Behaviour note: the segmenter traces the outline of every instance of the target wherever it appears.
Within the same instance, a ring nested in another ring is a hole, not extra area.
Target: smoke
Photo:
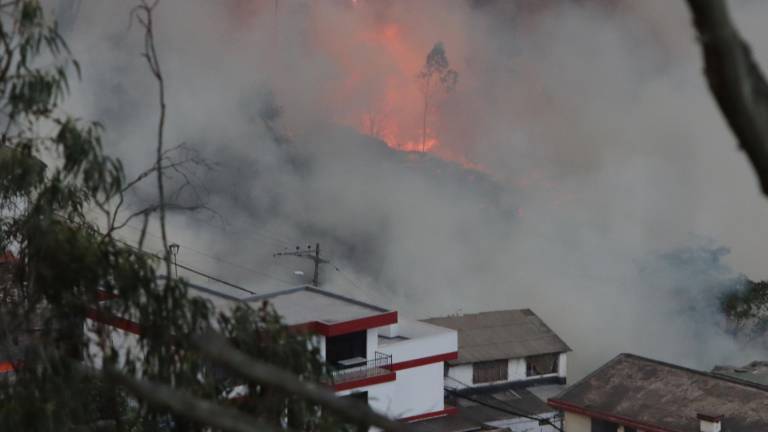
[[[752,173],[716,109],[703,80],[697,47],[684,2],[650,1],[336,1],[162,0],[157,10],[157,43],[168,95],[167,142],[195,147],[218,168],[197,177],[212,212],[172,215],[169,226],[172,240],[182,245],[179,261],[264,293],[300,282],[292,270],[311,271],[303,261],[272,257],[273,252],[318,241],[334,265],[322,267],[325,288],[388,305],[414,317],[507,308],[532,308],[575,350],[570,358],[571,378],[577,378],[620,352],[631,352],[702,368],[765,357],[764,351],[739,344],[722,330],[715,308],[718,293],[737,274],[766,279],[762,233],[768,231],[768,208]],[[131,174],[151,165],[157,113],[156,87],[140,55],[144,45],[140,27],[128,19],[133,2],[57,1],[69,44],[82,65],[83,80],[73,88],[69,111],[106,124],[108,150],[123,158]],[[429,155],[392,150],[419,138],[422,102],[415,78],[431,46],[443,41],[450,63],[460,73],[456,92],[441,96],[429,118],[429,136],[437,141]],[[764,65],[768,56],[764,27],[768,6],[758,1],[733,2],[736,18]],[[689,265],[668,258],[672,256],[715,256]],[[730,256],[715,252],[722,243],[732,249]],[[150,183],[133,198],[146,199]],[[137,238],[129,226],[125,237]]]

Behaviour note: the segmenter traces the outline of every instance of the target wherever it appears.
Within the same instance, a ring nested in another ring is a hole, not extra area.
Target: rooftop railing
[[[365,379],[390,374],[391,372],[392,360],[392,356],[384,353],[376,352],[373,359],[352,363],[348,366],[336,366],[332,367],[331,374],[332,379],[335,384]]]

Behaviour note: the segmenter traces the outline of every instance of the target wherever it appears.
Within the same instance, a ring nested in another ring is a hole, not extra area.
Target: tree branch
[[[748,46],[741,37],[733,23],[724,0],[687,0],[702,48],[706,76],[711,91],[730,127],[739,142],[741,148],[747,155],[757,175],[763,194],[768,196],[768,85]]]
[[[145,50],[143,54],[153,75],[157,81],[158,89],[158,99],[160,111],[158,120],[157,133],[156,161],[157,173],[157,183],[159,199],[159,210],[160,228],[164,252],[164,258],[167,274],[171,275],[171,259],[168,244],[166,228],[165,199],[162,165],[164,154],[164,133],[166,112],[165,91],[164,79],[158,57],[154,38],[153,15],[154,9],[160,0],[153,1],[143,0],[136,10],[137,18],[145,31]]]
[[[173,389],[169,387],[130,377],[110,367],[106,367],[103,372],[108,379],[124,387],[138,397],[154,405],[163,407],[179,415],[208,426],[226,431],[237,432],[257,432],[272,431],[277,432],[277,429],[261,421],[234,408],[218,405],[210,402]]]
[[[355,401],[338,398],[335,394],[318,384],[300,381],[296,376],[284,370],[272,365],[250,357],[237,350],[221,335],[214,333],[210,333],[193,340],[193,344],[206,356],[215,362],[251,380],[267,385],[276,387],[286,391],[296,396],[316,403],[345,419],[355,422],[379,427],[387,431],[400,432],[406,432],[412,430],[406,424],[392,420],[373,411],[368,405]]]

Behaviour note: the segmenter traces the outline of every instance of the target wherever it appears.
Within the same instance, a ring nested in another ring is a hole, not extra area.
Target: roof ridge
[[[630,354],[625,353],[621,353],[616,356],[601,366],[585,376],[576,382],[570,385],[560,393],[553,397],[547,400],[557,400],[561,399],[569,392],[577,387],[584,382],[590,379],[601,371],[625,356]]]
[[[729,382],[747,387],[751,387],[763,391],[768,391],[768,386],[757,383],[715,373],[699,370],[675,364],[630,353],[621,353],[617,358],[621,356],[634,358],[640,360],[658,364],[664,366],[704,376]]]

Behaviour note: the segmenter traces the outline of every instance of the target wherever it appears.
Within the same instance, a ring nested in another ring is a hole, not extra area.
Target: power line
[[[296,246],[296,251],[292,252],[280,252],[273,254],[274,257],[291,256],[308,259],[314,262],[314,266],[313,283],[315,287],[319,287],[319,269],[320,265],[330,263],[330,261],[320,256],[320,244],[316,243],[314,250],[310,244],[305,251],[298,246]]]
[[[500,403],[510,408],[508,410],[495,406],[484,401],[478,400],[449,387],[445,387],[446,392],[455,396],[461,398],[504,412],[537,421],[541,424],[542,422],[550,425],[554,428],[561,432],[563,432],[562,429],[553,423],[549,419],[536,417],[531,413],[520,412],[520,408],[516,407],[509,402],[498,398],[491,394],[486,395],[495,401]],[[453,377],[446,377],[460,384],[466,388],[471,388],[473,387]]]
[[[224,264],[244,270],[288,285],[293,285],[292,282],[279,278],[259,270],[240,264],[229,261],[223,259],[206,253],[199,250],[183,244],[175,243],[180,247],[184,249],[218,262]],[[160,237],[147,231],[148,236],[160,239]],[[140,229],[130,224],[126,226],[139,231]],[[184,269],[184,266],[180,265],[178,266]]]
[[[564,432],[562,428],[554,423],[550,420],[545,418],[541,418],[519,412],[514,409],[509,409],[497,406],[476,398],[466,395],[464,395],[455,390],[449,388],[445,388],[445,391],[455,397],[467,400],[504,413],[537,421],[540,424],[548,424],[560,432]],[[508,406],[512,406],[503,401],[492,396],[489,397]]]
[[[214,281],[250,294],[257,294],[255,292],[233,283],[227,281],[220,278],[200,271],[193,268],[177,262],[177,266],[190,272],[197,275],[202,276]],[[142,250],[126,241],[119,239],[115,239],[118,241],[141,254],[159,259],[164,259],[160,255],[150,252]]]
[[[193,218],[193,221],[204,224],[224,232],[249,236],[256,236],[271,241],[284,247],[288,247],[293,244],[298,242],[286,239],[278,235],[268,231],[264,228],[257,230],[240,231],[228,229],[227,227],[214,224],[197,218]]]
[[[346,272],[342,271],[339,267],[334,265],[334,269],[338,272],[350,283],[356,288],[359,290],[363,290],[362,289],[355,281],[351,276],[346,274]]]

